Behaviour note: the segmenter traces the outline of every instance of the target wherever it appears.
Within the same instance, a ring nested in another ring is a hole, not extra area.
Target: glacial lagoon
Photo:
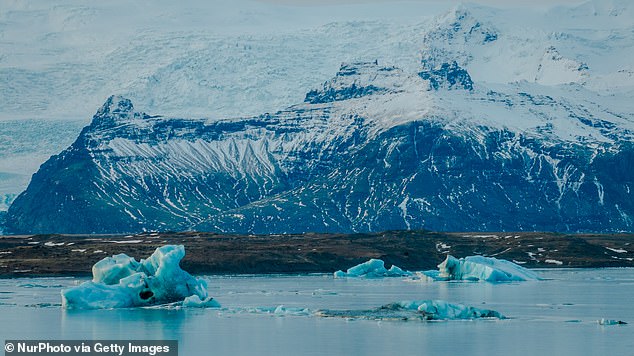
[[[632,354],[634,349],[634,304],[634,268],[609,269],[553,269],[535,270],[544,281],[498,283],[454,281],[450,282],[425,282],[402,278],[363,279],[359,278],[335,278],[330,274],[304,275],[264,275],[204,276],[210,293],[223,307],[219,309],[164,308],[160,307],[104,310],[66,310],[61,307],[60,290],[83,283],[87,278],[25,278],[0,280],[0,339],[98,340],[115,339],[178,339],[180,355],[366,355],[370,354],[429,355],[458,353],[468,355],[577,355]],[[509,319],[434,321],[373,320],[371,313],[364,319],[315,316],[317,310],[352,311],[370,310],[393,301],[436,299],[499,311]],[[598,321],[605,318],[630,322],[626,325],[600,325]]]

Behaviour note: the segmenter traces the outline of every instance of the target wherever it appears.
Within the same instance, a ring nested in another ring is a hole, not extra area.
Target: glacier
[[[344,61],[331,79],[318,86],[315,80],[294,95],[296,105],[254,116],[226,118],[214,111],[202,118],[184,118],[167,107],[157,115],[145,113],[132,104],[136,95],[110,96],[73,144],[41,165],[24,192],[14,199],[6,215],[7,233],[122,233],[156,230],[199,230],[246,233],[357,232],[397,229],[425,229],[449,231],[512,231],[615,232],[631,231],[634,225],[631,186],[634,155],[634,128],[631,73],[627,29],[632,27],[631,7],[625,2],[611,1],[612,7],[594,1],[582,6],[551,8],[545,15],[528,12],[523,17],[510,9],[489,11],[490,7],[460,6],[419,26],[410,24],[375,52],[363,51],[363,58]],[[159,83],[171,83],[185,65],[181,61],[165,69],[164,76],[153,78]],[[161,101],[134,100],[140,108],[151,109]],[[399,47],[400,35],[408,37],[400,50],[388,51]],[[360,24],[334,28],[343,32]],[[286,64],[295,71],[297,62]],[[545,21],[564,17],[567,21]]]
[[[412,272],[403,270],[396,265],[392,265],[389,270],[385,268],[383,260],[377,259],[370,259],[370,260],[352,267],[345,272],[340,270],[333,273],[335,278],[356,277],[376,278],[385,277],[394,277],[411,276]]]
[[[208,295],[206,281],[196,278],[180,268],[179,263],[185,255],[185,248],[181,245],[166,245],[156,249],[150,257],[138,261],[124,254],[120,254],[105,258],[96,263],[92,268],[93,277],[91,281],[85,282],[78,286],[61,290],[62,306],[69,309],[103,309],[141,307],[180,302],[183,307],[220,307],[219,303]]]

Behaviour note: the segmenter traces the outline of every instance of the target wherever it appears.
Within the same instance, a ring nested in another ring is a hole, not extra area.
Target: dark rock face
[[[2,234],[4,233],[4,229],[6,217],[6,211],[0,211],[0,234]]]
[[[633,226],[631,221],[618,211],[631,212],[633,208],[627,188],[633,175],[624,171],[633,162],[631,149],[619,154],[623,162],[618,164],[616,156],[606,155],[591,162],[590,152],[578,147],[565,146],[545,147],[541,143],[507,131],[487,131],[485,146],[471,138],[458,136],[437,126],[422,122],[416,122],[387,131],[341,163],[335,171],[312,180],[302,187],[269,199],[264,204],[254,204],[234,210],[229,214],[219,214],[199,225],[200,229],[266,233],[272,231],[373,231],[427,228],[444,231],[629,231]],[[570,171],[569,182],[563,182],[553,172],[559,170]],[[549,163],[550,157],[562,157],[558,163]],[[537,152],[537,157],[530,157],[526,152]],[[298,209],[302,202],[312,203]],[[390,142],[398,145],[390,149]]]
[[[123,233],[153,230],[199,230],[250,233],[351,232],[399,229],[426,229],[450,231],[516,231],[609,232],[632,231],[634,208],[631,190],[634,179],[634,147],[629,140],[618,140],[619,130],[593,117],[574,117],[575,108],[551,98],[520,92],[509,96],[491,92],[477,93],[467,72],[453,61],[419,74],[437,91],[426,91],[420,78],[403,77],[401,70],[373,62],[343,65],[336,77],[308,95],[305,103],[277,113],[236,120],[205,121],[155,117],[137,112],[129,100],[111,96],[71,146],[42,165],[25,192],[14,201],[6,215],[6,226],[9,233]],[[570,119],[614,138],[616,144],[588,144],[582,141],[554,140],[549,127],[534,132],[512,131],[504,126],[489,126],[471,123],[454,125],[439,112],[401,121],[393,120],[383,108],[392,104],[409,84],[422,86],[409,90],[424,98],[429,95],[467,95],[475,101],[540,114],[554,108],[567,112]]]
[[[459,66],[456,61],[449,63],[443,63],[438,67],[420,72],[419,75],[422,79],[429,81],[431,89],[436,90],[441,88],[452,89],[458,89],[473,90],[473,82],[468,72]]]
[[[382,86],[383,82],[391,76],[401,71],[394,67],[385,67],[379,66],[378,61],[373,62],[360,62],[348,64],[342,64],[339,71],[333,79],[324,83],[321,89],[309,91],[306,96],[304,102],[314,104],[327,103],[361,97],[377,93],[385,93],[390,91],[390,89]],[[374,78],[363,78],[370,76]]]

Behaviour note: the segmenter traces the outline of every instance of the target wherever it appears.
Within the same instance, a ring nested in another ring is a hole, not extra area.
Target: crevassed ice
[[[185,255],[184,245],[166,245],[156,249],[154,253],[148,258],[137,261],[132,257],[122,254],[104,258],[92,267],[93,280],[71,288],[62,290],[62,307],[67,308],[95,309],[106,308],[119,308],[138,307],[180,302],[185,307],[217,307],[221,306],[213,298],[208,295],[205,281],[194,277],[180,268],[179,263]]]

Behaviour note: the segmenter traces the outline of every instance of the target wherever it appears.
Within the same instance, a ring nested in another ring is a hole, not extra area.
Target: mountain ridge
[[[109,233],[154,230],[195,230],[249,233],[356,232],[421,228],[446,231],[518,231],[609,232],[632,231],[634,209],[631,200],[634,122],[625,93],[606,95],[591,90],[597,76],[592,65],[567,56],[563,49],[570,44],[536,46],[544,58],[530,69],[536,77],[503,83],[478,79],[489,69],[481,67],[491,51],[509,41],[510,36],[496,26],[478,18],[463,7],[457,7],[427,32],[418,69],[409,71],[377,60],[343,63],[333,78],[305,94],[304,102],[275,113],[236,119],[183,119],[149,115],[135,110],[130,100],[112,95],[71,147],[47,161],[33,177],[28,189],[15,200],[7,214],[7,228],[12,233]],[[502,58],[514,58],[519,53],[507,53]]]

